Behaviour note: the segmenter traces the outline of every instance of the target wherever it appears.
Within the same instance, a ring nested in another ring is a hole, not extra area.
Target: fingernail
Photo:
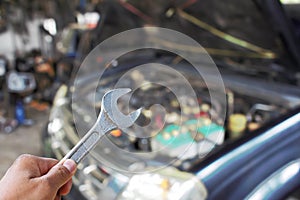
[[[63,164],[63,166],[67,168],[69,172],[72,172],[70,173],[74,172],[75,168],[76,170],[76,164],[73,160],[69,159],[67,159]]]

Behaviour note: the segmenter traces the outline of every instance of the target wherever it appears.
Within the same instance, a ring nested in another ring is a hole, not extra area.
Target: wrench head
[[[125,129],[131,126],[132,126],[139,116],[141,112],[142,108],[140,108],[134,111],[127,115],[123,114],[119,109],[117,105],[117,102],[120,97],[130,92],[132,90],[129,88],[117,88],[119,89],[114,89],[109,91],[103,96],[102,101],[102,109],[103,111],[117,127],[121,129]]]

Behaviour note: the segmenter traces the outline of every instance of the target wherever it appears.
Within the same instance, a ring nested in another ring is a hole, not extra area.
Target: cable
[[[119,0],[119,3],[125,8],[145,21],[151,24],[152,24],[152,20],[153,22],[152,18],[143,13],[143,12],[135,7],[131,4],[127,2],[125,1],[127,0]]]
[[[229,42],[245,48],[253,51],[261,55],[262,58],[273,59],[277,57],[275,53],[269,50],[260,47],[243,40],[231,35],[219,30],[212,26],[189,14],[185,12],[181,9],[177,9],[177,12],[179,16],[199,27],[210,32],[212,34],[225,40]]]
[[[149,39],[151,42],[158,43],[166,47],[182,50],[187,52],[202,53],[206,53],[206,52],[212,55],[226,56],[235,57],[240,57],[255,58],[274,59],[273,57],[266,57],[266,56],[259,53],[244,52],[231,50],[221,49],[209,48],[205,48],[207,47],[202,48],[194,46],[184,45],[176,43],[170,42],[157,38],[151,38]]]

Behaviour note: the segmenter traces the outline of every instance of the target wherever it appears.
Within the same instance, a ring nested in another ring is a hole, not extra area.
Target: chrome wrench
[[[137,109],[139,110],[134,111],[127,115],[124,115],[119,109],[117,105],[117,100],[123,95],[131,91],[131,89],[127,88],[121,88],[117,89],[111,90],[104,94],[101,104],[101,110],[98,117],[96,122],[93,126],[79,142],[69,151],[61,161],[62,163],[67,159],[71,159],[75,161],[77,165],[94,147],[95,147],[102,137],[104,135],[117,128],[124,129],[132,126],[141,113],[142,108]]]

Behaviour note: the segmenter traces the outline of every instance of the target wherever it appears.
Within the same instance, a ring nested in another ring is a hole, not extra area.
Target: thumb
[[[59,163],[49,170],[49,171],[45,176],[45,177],[52,187],[60,188],[62,186],[70,180],[74,174],[76,170],[76,165],[74,161],[69,159],[64,162],[62,163],[64,164]]]

